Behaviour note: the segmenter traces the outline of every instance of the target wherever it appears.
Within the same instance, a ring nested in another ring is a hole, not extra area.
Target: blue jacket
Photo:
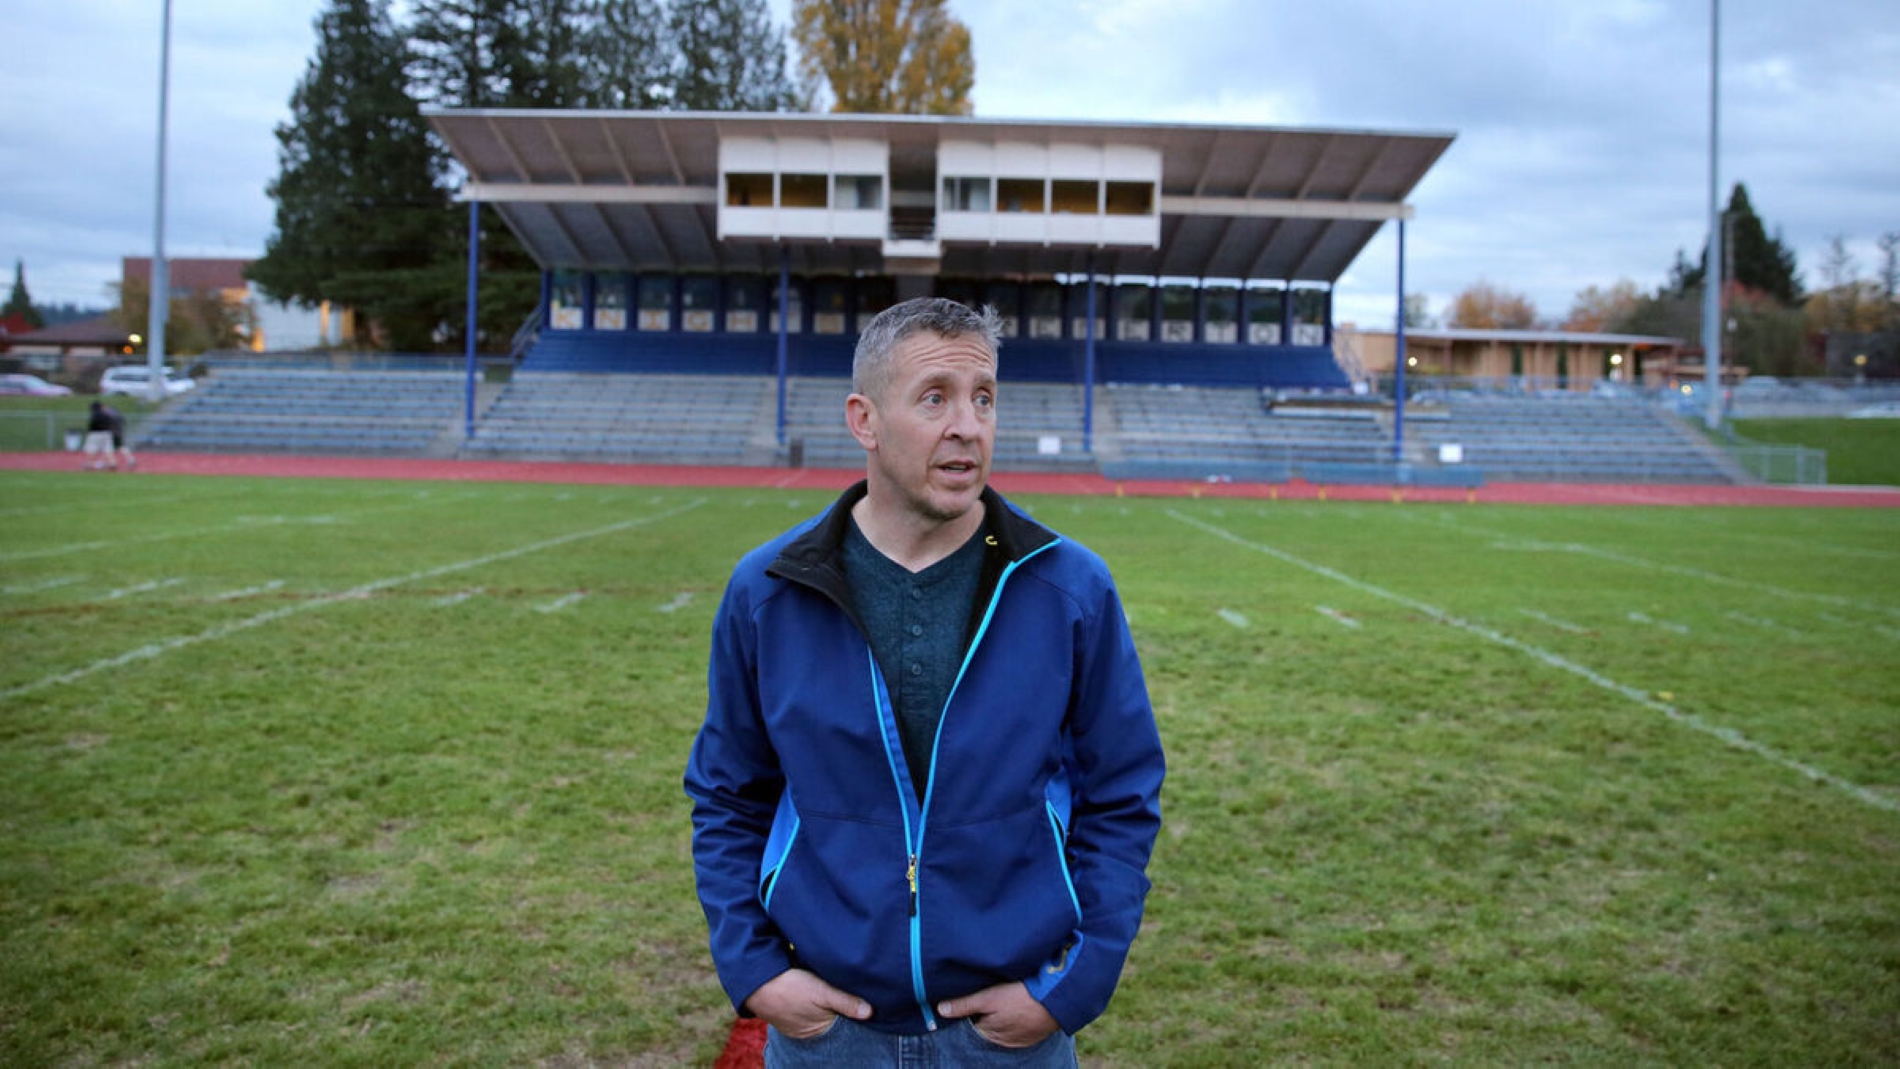
[[[693,801],[695,870],[720,981],[737,1009],[762,984],[796,964],[870,1003],[872,1027],[899,1034],[936,1028],[935,1005],[998,983],[1020,981],[1071,1034],[1104,1012],[1136,933],[1149,883],[1144,873],[1159,826],[1163,754],[1137,657],[1111,577],[1098,556],[1034,523],[992,491],[984,492],[989,549],[967,654],[944,710],[923,800],[912,786],[887,688],[857,617],[840,562],[850,507],[866,492],[860,482],[827,512],[746,555],[734,571],[713,628],[707,716],[691,753],[684,784]]]

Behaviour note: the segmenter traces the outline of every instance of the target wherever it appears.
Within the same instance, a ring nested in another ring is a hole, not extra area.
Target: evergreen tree
[[[561,108],[587,105],[591,59],[581,46],[593,37],[602,6],[599,0],[417,0],[410,35],[417,55],[415,89],[418,99],[441,106],[471,108]]]
[[[0,309],[0,316],[8,317],[19,316],[34,329],[38,329],[45,325],[44,319],[34,306],[29,294],[25,280],[23,260],[16,260],[16,273],[10,295],[4,307]]]
[[[1730,280],[1768,294],[1785,307],[1800,305],[1802,295],[1794,254],[1782,242],[1779,231],[1771,238],[1751,204],[1744,185],[1736,183],[1725,216],[1724,259],[1732,268]]]
[[[437,184],[439,166],[418,109],[406,92],[408,54],[389,17],[387,0],[331,0],[316,21],[318,49],[291,97],[291,120],[278,128],[280,172],[267,189],[276,204],[276,231],[247,274],[273,297],[313,304],[328,300],[358,310],[358,343],[370,343],[373,328],[398,349],[425,349],[443,318],[441,280],[430,268],[453,237],[444,194]]]
[[[666,106],[672,99],[671,47],[666,14],[659,0],[605,0],[584,49],[591,60],[587,90],[590,106],[614,109],[650,110]]]
[[[1782,241],[1779,232],[1770,238],[1760,217],[1755,213],[1744,185],[1738,182],[1733,189],[1729,204],[1723,213],[1723,253],[1725,282],[1767,294],[1785,307],[1798,306],[1802,300],[1802,289],[1797,275],[1795,255]],[[1693,268],[1679,251],[1669,288],[1677,296],[1700,290],[1706,273],[1707,254],[1706,247]]]
[[[797,97],[787,72],[787,55],[784,36],[772,23],[764,0],[672,0],[667,31],[675,52],[671,107],[694,111],[782,111],[794,108]]]

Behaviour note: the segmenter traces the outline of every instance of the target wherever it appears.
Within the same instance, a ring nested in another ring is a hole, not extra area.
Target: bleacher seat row
[[[848,379],[797,376],[786,383],[784,436],[779,433],[778,380],[762,375],[518,371],[504,387],[484,387],[471,438],[464,436],[466,385],[460,372],[222,369],[148,420],[134,441],[145,448],[239,452],[294,452],[728,465],[861,466],[864,457],[842,422]],[[1280,402],[1260,388],[1115,384],[1094,391],[1092,417],[1080,385],[1005,381],[994,463],[1005,471],[1097,471],[1121,477],[1283,480],[1403,461],[1410,470],[1448,468],[1441,447],[1458,445],[1463,457],[1458,480],[1731,482],[1744,477],[1722,454],[1659,407],[1638,398],[1454,396],[1407,409],[1405,455],[1393,457],[1393,412],[1377,403]]]

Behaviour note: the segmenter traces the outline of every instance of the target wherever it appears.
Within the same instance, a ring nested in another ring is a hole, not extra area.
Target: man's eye
[[[978,407],[985,408],[993,407],[995,403],[994,398],[987,394],[977,395],[975,403]]]

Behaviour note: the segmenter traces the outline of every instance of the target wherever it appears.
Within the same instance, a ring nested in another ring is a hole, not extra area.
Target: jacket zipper
[[[909,892],[909,921],[913,992],[928,1031],[936,1031],[938,1024],[925,990],[921,944],[921,919],[918,868],[935,780],[936,750],[948,712],[975,653],[983,641],[1009,579],[1018,567],[1061,542],[1058,537],[1006,566],[999,577],[983,617],[945,701],[931,755],[924,798],[920,807],[913,787],[900,772],[892,750],[897,743],[894,708],[889,705],[888,694],[874,655],[867,650],[873,679],[874,694],[889,762],[905,817],[907,860],[906,880]]]

